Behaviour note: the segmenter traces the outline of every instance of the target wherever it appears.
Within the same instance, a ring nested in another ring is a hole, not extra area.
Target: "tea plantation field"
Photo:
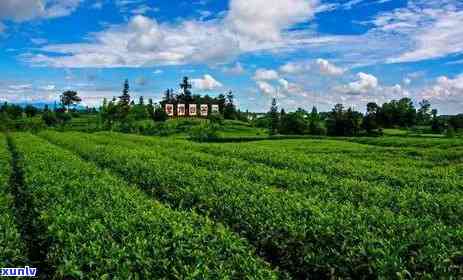
[[[35,265],[43,279],[463,279],[463,139],[411,138],[400,137],[280,140],[239,143],[217,143],[201,144],[179,139],[160,138],[104,132],[94,134],[44,131],[36,135],[20,133],[0,137],[0,267]]]

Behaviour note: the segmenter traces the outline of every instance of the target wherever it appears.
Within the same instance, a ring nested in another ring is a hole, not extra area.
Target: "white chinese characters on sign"
[[[206,117],[208,116],[208,105],[206,104],[202,104],[201,107],[201,116]]]
[[[189,116],[196,116],[197,114],[197,105],[195,104],[190,104],[189,107]]]
[[[219,112],[219,105],[214,104],[213,106],[212,104],[212,113],[214,114],[218,114]]]
[[[178,104],[177,109],[177,115],[180,116],[185,116],[185,104]]]
[[[168,116],[174,116],[174,105],[172,104],[166,104],[166,105],[165,109]]]

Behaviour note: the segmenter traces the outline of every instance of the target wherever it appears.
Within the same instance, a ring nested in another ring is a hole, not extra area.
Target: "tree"
[[[81,102],[83,100],[77,95],[79,94],[75,91],[65,91],[60,97],[61,103],[63,106],[67,108],[66,112],[70,112],[69,111],[70,106],[73,106]]]
[[[141,104],[137,104],[132,106],[130,112],[130,117],[134,119],[135,120],[143,120],[148,118],[147,106]]]
[[[333,109],[329,115],[327,122],[328,134],[335,136],[355,136],[359,134],[361,130],[362,118],[363,117],[361,113],[355,111],[350,108],[347,111],[342,104],[337,104]]]
[[[189,83],[189,79],[188,77],[184,77],[183,80],[183,82],[179,85],[182,92],[179,97],[180,102],[190,103],[192,100],[192,94],[190,90],[192,87],[191,83]]]
[[[167,89],[164,94],[163,102],[166,103],[175,103],[175,97],[173,89]]]
[[[236,119],[237,115],[236,108],[234,104],[234,96],[232,91],[229,91],[226,97],[226,101],[224,109],[224,118],[227,119]]]
[[[27,117],[31,118],[37,115],[39,111],[37,108],[31,105],[27,105],[24,110],[25,113]]]
[[[269,133],[270,135],[274,135],[278,133],[280,125],[280,121],[278,112],[278,108],[276,98],[273,98],[272,100],[269,116],[271,120],[269,129]]]
[[[431,112],[432,117],[431,124],[431,128],[433,133],[441,134],[442,133],[445,131],[445,122],[438,117],[438,113],[437,109],[433,109]]]
[[[168,120],[168,116],[164,109],[162,107],[158,106],[154,109],[154,112],[152,116],[152,117],[155,122],[164,122]]]
[[[399,126],[405,127],[409,127],[415,125],[416,123],[416,114],[417,116],[416,110],[413,104],[413,101],[409,98],[403,98],[399,100],[398,104],[399,122]]]
[[[431,121],[432,112],[431,109],[431,103],[427,100],[423,100],[418,104],[420,105],[420,109],[418,109],[417,118],[418,125],[419,124],[424,125],[428,125]]]
[[[21,106],[13,104],[8,104],[6,101],[1,108],[0,111],[4,114],[9,118],[13,120],[15,120],[21,118],[23,115],[23,109]]]
[[[345,124],[344,135],[349,136],[356,136],[360,134],[362,122],[362,114],[353,110],[352,108],[349,108],[346,113],[345,116]]]
[[[401,127],[408,127],[412,126],[416,124],[417,115],[416,110],[411,99],[409,98],[403,98],[398,101],[394,100],[388,103],[384,103],[382,107],[378,112],[378,122],[380,126],[387,127],[392,127],[396,126]]]
[[[119,112],[118,111],[118,106],[116,103],[116,99],[114,98],[108,103],[106,99],[103,101],[103,105],[100,111],[101,118],[104,124],[107,128],[112,129],[114,122],[117,120]]]
[[[216,99],[216,101],[215,101],[219,106],[219,110],[222,115],[224,114],[224,111],[226,103],[226,96],[224,94],[220,94]]]
[[[124,83],[122,94],[123,95],[119,96],[119,105],[122,106],[129,106],[131,100],[131,96],[129,94],[130,88],[129,83],[130,82],[126,79]]]
[[[449,125],[453,127],[453,128],[458,130],[459,129],[463,129],[463,114],[461,114],[454,116],[450,117],[448,121]]]
[[[129,93],[130,89],[129,82],[128,80],[125,80],[123,88],[122,94],[119,98],[118,107],[118,117],[119,121],[126,121],[128,115],[129,115],[131,103],[131,97]]]
[[[54,111],[54,113],[59,124],[64,125],[70,122],[72,118],[70,114],[69,115],[65,108],[61,107],[62,108],[56,108]]]
[[[54,112],[50,111],[48,105],[45,105],[44,111],[42,115],[42,119],[44,123],[48,126],[53,126],[57,124],[58,122],[58,121]]]
[[[378,115],[380,108],[376,103],[372,102],[371,102],[367,104],[367,110],[366,114],[363,119],[362,127],[369,133],[373,132],[373,130],[379,129],[378,116]]]
[[[283,109],[280,118],[280,127],[279,132],[282,134],[286,134],[301,135],[309,133],[309,121],[305,117],[304,112],[299,110],[295,112],[286,114]]]

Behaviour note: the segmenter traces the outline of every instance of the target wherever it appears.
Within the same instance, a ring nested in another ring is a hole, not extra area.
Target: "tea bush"
[[[36,230],[36,241],[48,245],[41,250],[46,251],[45,270],[49,271],[51,279],[245,279],[276,279],[277,275],[263,261],[256,257],[246,243],[223,227],[191,212],[180,212],[174,211],[155,201],[118,179],[88,163],[84,162],[71,153],[29,134],[14,134],[14,140],[24,171],[24,188],[32,199],[30,208],[37,212],[37,220],[31,224]]]

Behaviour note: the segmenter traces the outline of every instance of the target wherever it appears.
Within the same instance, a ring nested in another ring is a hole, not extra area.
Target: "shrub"
[[[17,267],[26,264],[26,254],[25,245],[21,239],[20,231],[14,215],[14,201],[9,184],[9,180],[12,172],[11,161],[11,156],[7,148],[7,144],[5,135],[0,133],[0,227],[0,268],[13,267]]]
[[[218,130],[218,126],[214,124],[202,124],[192,127],[189,133],[189,138],[194,141],[203,142],[208,140],[215,139],[219,138]]]
[[[276,275],[265,263],[255,256],[247,244],[224,228],[194,213],[174,211],[158,202],[149,199],[146,195],[107,173],[98,169],[93,165],[82,161],[75,155],[28,134],[16,134],[14,138],[24,169],[24,189],[29,199],[28,209],[36,214],[30,225],[35,231],[34,238],[37,244],[47,245],[40,248],[47,255],[43,263],[50,266],[48,278],[53,279],[227,279],[240,279],[252,277],[258,279],[276,279]]]
[[[323,200],[316,196],[309,196],[301,192],[284,191],[260,182],[253,182],[242,176],[233,176],[231,172],[238,172],[244,166],[236,166],[236,170],[221,169],[220,165],[201,166],[201,158],[181,158],[170,155],[171,151],[163,151],[162,147],[141,146],[137,143],[130,145],[114,138],[79,134],[44,133],[40,134],[55,143],[73,150],[83,157],[117,173],[174,208],[194,210],[225,224],[249,240],[266,259],[296,278],[303,279],[310,278],[387,278],[391,276],[418,278],[449,278],[461,275],[459,259],[463,242],[460,228],[447,225],[431,216],[414,217],[374,205],[367,207],[360,204],[365,194],[356,185],[351,194],[359,201],[346,202],[341,196],[339,201],[329,199]],[[270,149],[261,149],[248,145],[248,149],[241,150],[240,156],[254,163],[272,164],[279,169],[289,169],[308,174],[315,170],[334,171],[324,165],[311,166],[309,159],[299,162],[303,155],[286,149],[283,155],[272,153]],[[338,165],[339,173],[334,180],[362,168],[342,169]],[[450,204],[459,201],[457,196],[445,197],[449,199],[449,209],[458,208],[458,204]],[[420,198],[414,200],[408,207],[421,207]],[[239,149],[236,145],[228,149],[229,154]],[[397,202],[396,208],[402,208],[402,198]],[[322,157],[318,162],[331,163]],[[461,215],[453,214],[452,221]],[[332,163],[339,160],[334,157]],[[213,145],[219,150],[220,145]],[[189,151],[185,146],[182,150]],[[377,195],[382,196],[381,190]],[[310,183],[306,187],[312,187]]]

